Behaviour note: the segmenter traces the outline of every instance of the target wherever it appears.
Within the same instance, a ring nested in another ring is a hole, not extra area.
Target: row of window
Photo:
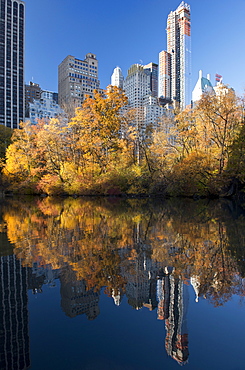
[[[75,60],[75,67],[78,68],[80,68],[77,66],[88,67],[88,63],[77,61],[79,60]],[[93,65],[90,65],[90,69],[91,68],[97,69],[97,67]],[[70,59],[69,61],[74,64],[74,60]],[[94,64],[94,62],[91,63]]]
[[[97,79],[82,75],[73,73],[69,73],[69,77],[74,77],[80,79],[84,79],[92,81],[97,82]]]

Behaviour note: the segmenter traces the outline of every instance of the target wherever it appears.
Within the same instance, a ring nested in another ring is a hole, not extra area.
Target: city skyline
[[[125,77],[128,68],[134,63],[147,64],[151,62],[158,63],[158,55],[160,51],[166,49],[166,22],[169,12],[177,8],[182,1],[171,0],[165,5],[163,1],[153,0],[149,9],[148,1],[134,4],[125,2],[122,7],[109,0],[103,3],[95,1],[92,8],[90,4],[82,4],[78,1],[73,1],[72,4],[65,1],[61,4],[56,0],[51,4],[46,1],[40,2],[33,2],[26,0],[26,37],[25,82],[28,83],[30,79],[38,83],[45,89],[57,91],[58,85],[57,71],[59,63],[69,54],[82,58],[89,52],[95,53],[99,62],[99,77],[102,89],[110,84],[110,77],[115,67],[119,65]],[[239,0],[225,4],[219,0],[214,3],[209,0],[198,4],[192,0],[190,0],[192,29],[192,69],[191,90],[193,89],[198,78],[199,69],[203,70],[204,74],[210,73],[212,82],[214,85],[216,72],[222,75],[224,83],[228,84],[236,90],[238,94],[242,94],[245,87],[245,77],[241,77],[242,63],[245,53],[239,42],[239,37],[244,31],[242,16],[245,10],[245,1]],[[37,17],[47,26],[39,28],[35,25]],[[152,24],[155,28],[146,25]],[[234,8],[240,11],[234,12]]]

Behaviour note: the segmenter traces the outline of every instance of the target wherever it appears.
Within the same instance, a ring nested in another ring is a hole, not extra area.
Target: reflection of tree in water
[[[167,221],[162,227],[160,233],[160,238],[155,238],[152,244],[153,250],[153,258],[163,262],[167,260],[169,265],[175,266],[175,272],[177,276],[182,276],[183,280],[188,279],[192,276],[197,276],[199,283],[199,295],[208,299],[215,305],[220,305],[229,300],[234,293],[243,294],[243,288],[241,281],[238,277],[240,273],[237,261],[232,255],[232,247],[229,243],[227,236],[227,227],[225,221],[226,219],[222,202],[213,202],[209,203],[205,201],[195,202],[188,200],[176,200],[169,203]]]
[[[191,276],[197,276],[199,283],[199,295],[207,298],[217,306],[229,299],[233,293],[243,294],[243,289],[238,278],[242,263],[235,258],[234,248],[229,242],[234,236],[225,216],[226,212],[221,202],[215,202],[184,200],[180,199],[156,203],[137,200],[114,200],[112,204],[107,200],[66,199],[62,201],[57,201],[47,198],[33,203],[12,201],[3,208],[3,219],[7,225],[8,237],[15,247],[15,253],[27,266],[31,266],[36,262],[43,266],[50,264],[54,270],[68,266],[74,273],[77,280],[86,282],[86,289],[97,291],[106,286],[106,293],[120,301],[120,296],[127,290],[129,297],[144,274],[151,275],[145,286],[146,291],[154,286],[154,280],[160,266],[174,266],[176,275],[187,281]],[[244,244],[243,223],[240,218],[234,229]],[[147,293],[142,291],[143,297],[131,305],[140,307],[147,303]]]
[[[52,286],[54,279],[60,278],[61,308],[70,318],[84,313],[90,321],[99,315],[99,300],[101,288],[105,287],[104,292],[113,298],[116,305],[120,304],[125,294],[129,304],[136,309],[146,307],[151,310],[157,309],[159,319],[165,320],[166,333],[165,344],[167,353],[180,364],[185,364],[188,359],[188,335],[186,321],[186,312],[188,305],[188,294],[187,285],[191,283],[196,293],[196,301],[202,296],[217,306],[229,300],[234,293],[244,296],[245,284],[241,276],[244,251],[239,245],[244,246],[244,218],[241,214],[234,220],[221,202],[213,202],[209,204],[205,201],[195,202],[188,200],[174,200],[155,203],[131,199],[130,201],[113,199],[113,203],[101,200],[69,199],[58,201],[48,198],[31,203],[12,200],[3,207],[3,222],[7,225],[8,238],[14,247],[14,253],[21,260],[23,265],[31,267],[39,290],[42,274],[43,282]]]

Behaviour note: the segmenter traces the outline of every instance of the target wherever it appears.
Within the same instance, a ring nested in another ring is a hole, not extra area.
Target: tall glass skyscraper
[[[24,31],[25,9],[25,3],[21,0],[0,0],[0,124],[13,128],[17,128],[19,126],[19,122],[24,119]]]
[[[191,64],[191,35],[190,12],[190,6],[186,3],[183,0],[176,10],[169,13],[167,21],[167,54],[160,53],[159,60],[159,95],[166,91],[170,97],[175,106],[179,106],[183,110],[190,102],[190,86]],[[169,96],[161,96],[168,99]],[[168,74],[170,70],[170,79]]]

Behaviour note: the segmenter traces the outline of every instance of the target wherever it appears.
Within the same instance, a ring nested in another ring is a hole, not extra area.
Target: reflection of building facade
[[[83,280],[76,280],[76,276],[74,272],[75,271],[67,270],[61,274],[60,278],[61,286],[60,290],[61,298],[61,306],[66,315],[72,318],[78,315],[85,314],[89,320],[95,319],[99,314],[99,293],[93,291],[93,289],[87,290],[86,286],[86,282]]]
[[[60,274],[60,269],[52,269],[52,267],[50,264],[43,266],[38,263],[34,262],[29,279],[29,289],[32,289],[34,294],[35,293],[39,291],[42,292],[42,285],[47,285],[52,288],[57,286],[56,285],[56,280],[59,278]]]
[[[0,258],[0,332],[0,369],[17,370],[27,369],[30,365],[30,351],[29,344],[28,321],[28,299],[27,292],[28,268],[21,266],[21,262],[13,255],[11,256],[5,256]]]
[[[158,300],[159,301],[158,308],[158,318],[164,320],[165,320],[166,330],[166,334],[165,345],[167,353],[180,364],[184,364],[187,362],[189,354],[188,347],[188,335],[187,331],[186,318],[188,302],[188,288],[180,279],[173,276],[166,271],[165,276],[158,280],[157,284]]]
[[[124,277],[127,282],[126,289],[126,295],[128,299],[128,303],[135,309],[139,309],[143,307],[146,307],[152,310],[157,307],[156,294],[156,281],[155,277],[157,273],[157,266],[155,262],[151,258],[146,256],[146,252],[143,252],[133,261],[131,266],[128,271],[126,269],[122,272]]]

